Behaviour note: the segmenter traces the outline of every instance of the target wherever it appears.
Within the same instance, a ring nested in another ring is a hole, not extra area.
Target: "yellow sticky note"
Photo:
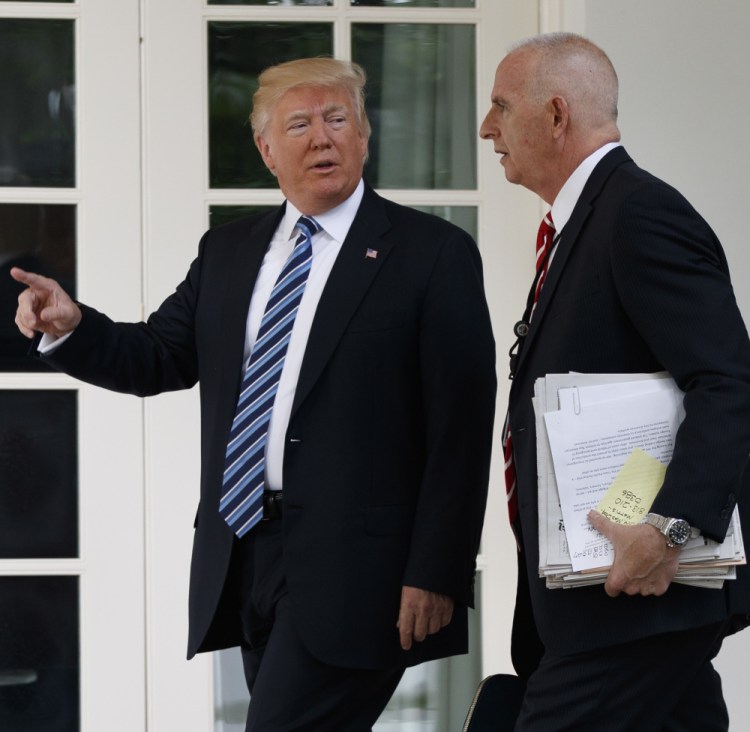
[[[597,510],[612,521],[623,524],[638,524],[649,510],[655,497],[663,483],[667,466],[641,449],[634,448],[597,507]]]

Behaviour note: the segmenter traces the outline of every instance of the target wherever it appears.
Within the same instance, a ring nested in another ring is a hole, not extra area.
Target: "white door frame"
[[[0,390],[70,389],[78,392],[79,508],[79,557],[74,559],[0,560],[0,575],[30,576],[67,575],[80,577],[81,730],[136,730],[145,727],[146,685],[131,681],[142,678],[145,663],[145,589],[143,580],[144,542],[142,405],[138,401],[86,386],[60,374],[0,374]],[[77,185],[73,188],[2,188],[0,194],[1,203],[63,203],[77,206],[77,277],[79,297],[122,319],[138,319],[141,311],[141,221],[139,8],[137,0],[82,0],[73,4],[1,3],[0,14],[3,18],[70,19],[76,24],[76,139]]]
[[[241,19],[250,8],[206,6],[201,0],[149,0],[143,3],[144,70],[143,95],[145,203],[144,287],[147,312],[156,307],[183,277],[196,252],[198,239],[207,226],[209,203],[245,203],[251,194],[243,191],[221,192],[208,189],[207,130],[206,18]],[[198,497],[199,457],[199,421],[196,393],[168,395],[149,400],[146,406],[146,458],[148,678],[148,729],[213,729],[212,668],[209,657],[198,657],[188,664],[183,661],[187,628],[187,583],[193,519]],[[526,191],[506,184],[490,143],[479,142],[478,191],[467,193],[462,201],[479,206],[479,236],[485,267],[485,279],[498,345],[499,398],[497,435],[502,424],[507,390],[506,343],[528,288],[519,271],[533,277],[533,244],[525,245],[538,220],[539,201]],[[483,653],[485,673],[509,669],[509,634],[515,591],[515,544],[507,524],[500,450],[496,452],[492,473],[491,492],[479,565],[482,575]],[[538,31],[538,6],[525,0],[476,3],[481,7],[467,13],[477,21],[478,122],[487,111],[495,68],[506,47],[519,38]],[[344,56],[347,22],[365,17],[362,9],[261,7],[250,11],[267,20],[277,16],[297,20],[333,18],[339,30],[335,50]],[[458,17],[458,11],[418,11],[369,8],[368,19],[403,13],[408,20]],[[434,195],[386,190],[384,195],[409,204],[434,203]],[[253,202],[272,203],[282,200],[278,191],[255,196]],[[495,242],[498,220],[504,241]]]

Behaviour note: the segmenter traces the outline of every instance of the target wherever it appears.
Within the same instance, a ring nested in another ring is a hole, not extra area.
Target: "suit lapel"
[[[517,371],[521,368],[526,356],[530,353],[533,342],[540,329],[570,255],[583,227],[593,208],[596,200],[612,172],[621,164],[630,159],[624,148],[619,147],[606,154],[592,172],[569,219],[560,234],[560,238],[540,295],[528,333],[522,346],[518,358]]]
[[[384,263],[394,243],[381,238],[391,226],[382,199],[367,185],[361,204],[332,269],[318,305],[308,340],[294,399],[292,415],[310,392],[337,346],[348,324]],[[376,256],[368,256],[368,249],[377,252]]]
[[[228,274],[226,295],[222,302],[222,309],[217,326],[217,360],[221,374],[221,383],[218,393],[222,399],[221,409],[226,413],[222,423],[229,424],[233,418],[242,371],[247,319],[253,289],[264,257],[285,208],[283,204],[277,213],[265,216],[252,228],[247,237],[237,237],[233,256],[227,258],[227,266],[231,268]]]

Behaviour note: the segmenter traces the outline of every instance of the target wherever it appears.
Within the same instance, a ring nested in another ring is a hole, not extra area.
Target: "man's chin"
[[[511,166],[507,166],[503,165],[504,169],[505,176],[507,181],[512,183],[517,184],[521,181],[517,171]]]
[[[512,163],[509,159],[507,153],[502,155],[500,159],[500,163],[504,170],[505,175],[507,180],[511,182],[516,182],[513,180],[514,174],[514,169]]]

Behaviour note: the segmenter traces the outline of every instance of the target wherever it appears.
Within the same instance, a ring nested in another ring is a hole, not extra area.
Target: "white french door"
[[[361,62],[368,74],[368,112],[374,127],[366,179],[383,194],[404,204],[427,208],[468,228],[479,241],[499,348],[500,420],[504,409],[506,367],[504,346],[528,284],[518,272],[532,272],[530,249],[496,241],[499,220],[503,237],[524,242],[538,215],[537,199],[506,184],[490,145],[479,141],[476,130],[488,106],[495,67],[510,42],[537,31],[538,6],[525,0],[456,0],[293,2],[194,0],[150,0],[144,4],[144,150],[147,205],[145,213],[145,288],[147,309],[156,306],[185,274],[203,230],[215,223],[281,202],[280,193],[255,153],[248,118],[256,75],[266,65],[297,56],[331,54]],[[246,701],[238,658],[223,653],[210,685],[211,665],[182,664],[188,557],[198,471],[197,405],[193,395],[175,395],[149,401],[146,418],[149,586],[149,718],[154,730],[174,728],[240,730]],[[453,730],[461,727],[473,685],[483,673],[509,669],[508,650],[515,572],[515,547],[507,525],[501,472],[496,458],[480,564],[481,608],[477,617],[472,655],[451,668],[415,671],[395,706],[409,708],[409,696],[427,695],[427,705],[401,713],[388,711],[378,730]],[[418,722],[402,721],[410,713]]]
[[[7,273],[12,263],[54,275],[82,300],[93,303],[122,320],[141,317],[141,222],[139,9],[136,0],[57,2],[0,2],[0,304],[0,621],[0,728],[19,731],[135,730],[144,728],[147,690],[141,680],[145,669],[143,450],[143,406],[137,401],[88,387],[45,369],[24,354],[28,345],[17,337],[13,323],[15,289]]]
[[[0,268],[20,253],[24,265],[56,275],[81,300],[120,320],[138,320],[151,312],[185,275],[202,233],[211,224],[281,202],[281,196],[255,156],[248,122],[254,78],[263,66],[294,56],[332,54],[360,62],[369,74],[368,108],[374,130],[366,179],[388,198],[435,212],[467,228],[479,240],[498,346],[499,420],[505,410],[505,345],[525,291],[532,267],[530,249],[523,245],[538,216],[535,197],[505,184],[492,149],[475,134],[488,105],[495,67],[510,42],[537,31],[537,4],[523,0],[216,0],[0,0]],[[13,334],[11,282],[3,268],[0,284],[0,553],[0,729],[57,731],[170,732],[176,729],[225,732],[241,729],[244,695],[238,666],[230,654],[186,660],[188,570],[199,481],[197,393],[169,394],[144,401],[88,387],[51,371],[39,371]],[[482,674],[508,669],[508,643],[515,571],[515,547],[506,525],[500,457],[494,461],[490,499],[479,567],[481,592],[470,657],[413,673],[396,702],[377,729],[439,732],[460,728],[474,683]],[[51,657],[38,654],[38,637],[46,638]],[[20,641],[6,640],[5,627]]]

